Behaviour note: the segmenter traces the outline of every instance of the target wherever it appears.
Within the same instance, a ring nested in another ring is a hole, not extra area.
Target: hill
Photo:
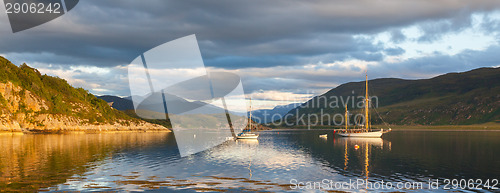
[[[18,67],[5,58],[0,57],[0,131],[68,131],[72,130],[83,131],[130,130],[165,130],[166,128],[137,119],[129,116],[124,113],[112,108],[103,100],[97,98],[87,91],[81,88],[74,88],[63,79],[46,75],[42,75],[39,71],[24,64]]]
[[[273,109],[264,109],[256,110],[252,111],[252,119],[257,122],[260,123],[267,123],[275,121],[279,119],[285,115],[291,110],[294,109],[300,105],[302,104],[300,103],[291,103],[293,104],[275,106]]]
[[[428,79],[410,80],[391,78],[369,80],[369,92],[372,104],[375,108],[370,116],[373,124],[379,124],[383,123],[382,119],[389,124],[406,125],[460,125],[477,124],[491,122],[499,122],[500,118],[500,68],[480,68],[471,71],[459,73],[450,73]],[[318,123],[318,125],[329,125],[328,123],[312,115],[328,114],[332,116],[344,114],[344,102],[348,101],[348,108],[352,115],[362,112],[365,81],[347,83],[330,90],[323,95],[317,96],[288,113],[286,118],[288,125],[304,125]],[[336,116],[335,120],[340,123],[341,116]],[[304,121],[299,121],[301,116],[306,117]],[[312,119],[307,120],[308,116]]]
[[[154,103],[150,104],[146,103],[142,108],[151,110],[147,116],[151,116],[150,119],[142,118],[136,114],[131,97],[126,97],[124,98],[116,96],[105,95],[103,96],[97,96],[97,98],[101,99],[111,104],[113,108],[119,110],[132,117],[144,120],[151,123],[158,124],[164,126],[168,128],[172,128],[170,120],[168,118],[166,119],[163,117],[169,117],[169,113],[168,115],[161,112],[165,110],[159,105]],[[211,122],[222,122],[219,120],[226,120],[225,114],[219,114],[216,112],[224,112],[224,109],[218,107],[211,104],[207,104],[203,102],[198,101],[194,101],[190,102],[178,97],[173,95],[165,94],[167,100],[174,100],[184,106],[196,106],[195,115],[192,117],[201,116],[201,119],[193,119],[191,116],[191,119],[183,121],[177,120],[180,122],[184,122],[184,124],[198,125],[202,126],[206,121]],[[237,117],[244,120],[245,113],[228,111],[233,115],[233,118]],[[262,130],[269,129],[260,125],[259,124],[258,129]],[[203,116],[205,115],[211,115],[209,116]],[[144,111],[141,112],[145,113]]]
[[[104,96],[97,96],[97,98],[101,99],[109,103],[112,103],[112,107],[116,109],[121,111],[132,110],[134,109],[133,103],[130,99],[118,97],[116,96],[106,95],[102,95]]]

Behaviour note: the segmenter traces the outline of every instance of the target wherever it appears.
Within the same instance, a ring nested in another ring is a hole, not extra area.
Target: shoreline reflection
[[[118,152],[125,149],[145,148],[163,143],[171,133],[166,132],[144,133],[132,132],[134,133],[112,133],[90,134],[23,134],[25,135],[5,133],[0,134],[0,190],[5,191],[9,191],[30,192],[38,190],[42,190],[58,184],[64,183],[68,180],[72,180],[72,176],[81,174],[92,168],[97,166],[101,162],[112,157]]]

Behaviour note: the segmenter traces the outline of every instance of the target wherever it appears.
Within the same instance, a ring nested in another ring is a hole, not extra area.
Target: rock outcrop
[[[6,83],[0,83],[0,97],[2,101],[2,106],[0,118],[0,131],[23,132],[37,131],[38,132],[73,131],[86,131],[90,132],[113,131],[145,131],[149,130],[160,131],[169,131],[167,128],[140,120],[135,119],[131,120],[116,120],[114,124],[106,123],[92,124],[87,120],[66,115],[43,113],[49,108],[44,100],[38,97],[29,91],[25,90],[19,86],[14,85],[11,81]],[[81,104],[76,104],[73,106],[80,106],[79,110],[87,108]]]

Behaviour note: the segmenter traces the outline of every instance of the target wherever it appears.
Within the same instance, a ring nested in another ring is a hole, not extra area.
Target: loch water
[[[395,130],[379,138],[370,139],[356,138],[344,138],[335,136],[333,130],[277,130],[260,132],[259,140],[244,140],[230,141],[205,151],[181,158],[173,134],[164,132],[81,134],[0,134],[0,191],[50,191],[54,192],[71,191],[116,191],[161,192],[170,191],[193,192],[239,192],[246,191],[279,192],[285,191],[300,192],[316,192],[341,191],[352,192],[379,191],[392,192],[397,191],[406,192],[455,191],[498,192],[500,175],[500,131],[458,131],[446,130]],[[322,134],[328,134],[326,138],[318,136]],[[488,181],[488,187],[483,186]]]

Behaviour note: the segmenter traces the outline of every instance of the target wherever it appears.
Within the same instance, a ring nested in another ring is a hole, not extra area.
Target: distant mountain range
[[[285,115],[291,110],[294,109],[300,105],[302,104],[300,103],[294,103],[286,105],[281,105],[277,106],[272,109],[264,109],[256,110],[252,111],[252,119],[257,122],[260,123],[267,123],[275,121],[280,119]]]
[[[147,101],[139,106],[139,109],[148,109],[150,112],[145,113],[140,116],[135,113],[138,113],[134,109],[134,105],[131,97],[123,97],[125,98],[115,96],[106,95],[102,96],[97,97],[109,103],[112,107],[116,109],[124,112],[128,115],[135,118],[139,118],[152,123],[158,124],[164,126],[168,128],[172,128],[170,120],[165,118],[170,115],[165,115],[164,108],[162,103],[158,104],[157,101]],[[194,109],[185,113],[192,114],[194,116],[198,116],[201,114],[207,115],[210,114],[214,115],[219,114],[225,115],[225,111],[224,109],[211,104],[203,103],[205,102],[196,101],[190,102],[179,97],[167,94],[165,97],[167,101],[167,104],[172,104],[176,105],[185,109]],[[245,116],[245,112],[235,112],[229,111],[230,114],[235,115],[239,117]],[[203,124],[201,121],[199,124]]]
[[[434,125],[477,124],[489,122],[500,122],[500,68],[481,68],[460,73],[450,73],[428,79],[410,80],[387,78],[368,80],[370,97],[375,96],[372,106],[379,106],[371,111],[371,120],[373,124],[380,124],[384,121],[389,124],[410,125]],[[330,90],[324,94],[313,98],[307,102],[287,113],[287,124],[292,125],[305,125],[315,123],[326,125],[333,123],[325,121],[327,117],[322,122],[313,115],[328,114],[332,116],[336,114],[344,115],[346,100],[351,114],[360,113],[363,104],[358,96],[364,96],[365,88],[365,81],[347,83]],[[334,120],[341,122],[338,115]],[[300,121],[301,115],[306,120]],[[307,120],[309,115],[311,119]]]
[[[101,99],[109,103],[113,103],[112,104],[111,106],[116,109],[122,111],[129,110],[133,110],[134,108],[133,103],[129,97],[123,98],[115,96],[108,95],[105,95],[101,96],[97,96],[97,98]]]
[[[116,96],[106,95],[102,95],[104,96],[97,96],[97,98],[101,99],[111,104],[112,107],[116,109],[121,111],[134,110],[133,101],[132,102],[132,97],[124,97],[124,98]],[[190,105],[203,106],[203,108],[199,108],[197,109],[201,109],[196,111],[196,113],[210,114],[211,113],[224,112],[224,109],[213,105],[212,104],[208,104],[199,101],[189,102],[178,97],[173,96],[171,95],[167,95],[167,101],[172,98],[176,100],[176,102],[182,102],[181,106],[182,105]],[[229,112],[235,115],[242,116],[246,115],[245,114],[244,112]],[[160,106],[156,104],[151,104],[160,107],[162,107],[157,110],[154,110],[158,112],[163,110],[163,106]],[[151,107],[147,109],[153,109],[155,108]]]
[[[283,105],[277,106],[272,109],[264,109],[252,111],[253,120],[258,123],[266,123],[274,121],[281,118],[282,116],[286,114],[291,110],[299,106],[302,103],[291,103],[293,104]],[[123,97],[125,98],[115,96],[107,95],[97,96],[99,98],[107,102],[112,103],[112,107],[116,109],[121,111],[125,111],[134,110],[133,101],[132,103],[131,97]],[[212,105],[211,104],[208,110],[212,110],[212,112],[219,112],[224,110],[220,108]],[[232,113],[243,117],[246,113]],[[204,113],[209,113],[208,111]]]
[[[380,124],[384,123],[402,125],[433,125],[476,124],[490,122],[499,122],[500,118],[500,68],[482,68],[459,73],[450,73],[429,79],[411,80],[388,78],[369,80],[369,92],[371,97],[377,97],[371,100],[377,108],[371,110],[371,120],[373,124]],[[305,103],[296,103],[277,106],[272,109],[264,109],[252,111],[253,120],[259,123],[267,123],[276,121],[285,116],[288,118],[287,123],[294,125],[305,125],[309,124],[307,119],[302,122],[297,122],[297,118],[311,114],[328,114],[332,117],[336,114],[345,114],[344,106],[347,101],[349,112],[355,114],[361,113],[362,102],[360,97],[364,95],[365,81],[347,83],[330,90],[323,95],[317,96]],[[127,112],[130,116],[133,111],[133,105],[130,97],[121,98],[114,96],[99,96],[98,98],[113,103],[112,108]],[[320,120],[316,121],[314,116],[310,121],[318,124],[328,125],[329,123]],[[215,112],[221,109],[213,106]],[[336,116],[337,122],[341,121]],[[352,117],[350,121],[356,121]]]

